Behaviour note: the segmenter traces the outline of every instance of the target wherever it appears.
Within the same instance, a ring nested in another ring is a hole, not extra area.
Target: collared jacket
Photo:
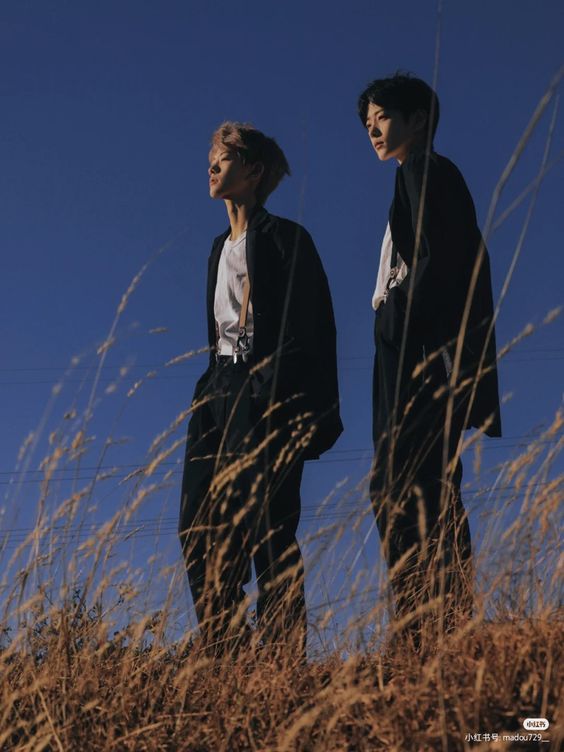
[[[339,412],[336,348],[336,331],[332,304],[327,278],[311,236],[302,226],[289,220],[272,215],[261,206],[251,216],[246,235],[246,262],[251,287],[250,298],[252,305],[254,329],[252,347],[254,363],[265,363],[253,376],[254,386],[271,401],[292,399],[301,394],[296,402],[300,411],[310,415],[307,419],[314,430],[304,454],[305,459],[313,459],[331,447],[343,430]],[[214,240],[208,263],[207,298],[208,341],[210,349],[210,366],[197,383],[194,397],[195,401],[202,394],[215,363],[216,339],[214,303],[219,261],[224,243],[229,234],[229,228]]]
[[[377,325],[385,338],[399,347],[407,331],[407,348],[416,351],[416,359],[444,349],[454,362],[459,332],[463,332],[458,385],[466,384],[467,394],[472,394],[466,427],[483,427],[489,436],[501,436],[501,430],[491,278],[489,256],[478,226],[473,201],[461,173],[451,161],[432,151],[427,159],[424,150],[412,152],[397,170],[394,196],[389,216],[393,245],[410,270],[399,286],[391,289]],[[408,327],[404,321],[409,310]]]

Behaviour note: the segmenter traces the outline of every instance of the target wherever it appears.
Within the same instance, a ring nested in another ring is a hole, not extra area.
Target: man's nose
[[[373,125],[369,127],[369,133],[371,137],[377,136],[381,136],[381,132],[377,125],[373,123]]]

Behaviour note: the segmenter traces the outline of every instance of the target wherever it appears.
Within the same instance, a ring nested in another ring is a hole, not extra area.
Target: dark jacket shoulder
[[[259,234],[270,235],[273,239],[282,256],[285,257],[294,252],[302,252],[315,247],[310,233],[300,224],[292,220],[265,212],[267,216],[257,223],[256,228]]]
[[[461,171],[453,161],[446,157],[432,150],[428,155],[424,149],[417,149],[412,151],[399,167],[399,171],[405,174],[423,174],[426,169],[435,176],[440,176],[446,179],[460,180],[464,181]]]
[[[465,221],[477,226],[473,200],[465,180],[460,170],[455,163],[448,158],[435,152],[431,152],[427,156],[424,150],[414,150],[398,168],[398,179],[396,187],[406,200],[413,205],[425,191],[425,202],[432,206],[443,209],[443,214],[447,211],[454,211],[457,215],[463,206],[465,210]]]

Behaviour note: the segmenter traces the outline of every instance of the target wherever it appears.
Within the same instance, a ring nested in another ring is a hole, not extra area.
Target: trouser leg
[[[387,563],[390,570],[396,617],[411,622],[412,630],[419,631],[423,622],[441,622],[447,632],[472,614],[472,568],[470,535],[467,517],[458,496],[453,496],[447,501],[448,507],[440,516],[434,516],[434,503],[430,505],[424,491],[421,496],[415,495],[391,520],[380,515],[378,519],[378,526]],[[431,600],[436,604],[429,607]]]
[[[473,600],[473,573],[471,539],[468,516],[462,502],[460,484],[462,473],[462,463],[458,460],[452,477],[446,480],[431,482],[428,489],[423,488],[426,500],[425,505],[428,517],[428,531],[426,541],[428,549],[426,558],[433,576],[428,588],[430,597],[439,598],[444,629],[449,631],[472,616]]]
[[[243,519],[251,549],[257,580],[257,623],[262,641],[266,644],[287,647],[291,644],[305,658],[307,624],[306,619],[303,560],[296,536],[301,510],[300,488],[304,464],[297,443],[302,436],[298,418],[300,407],[295,399],[271,412],[268,396],[254,395],[249,381],[245,380],[241,389],[242,399],[237,403],[240,447],[247,465],[239,483],[246,501]]]
[[[211,653],[218,655],[233,647],[245,632],[245,593],[242,586],[250,579],[248,537],[240,512],[244,489],[234,481],[221,482],[221,478],[230,477],[229,469],[235,462],[233,455],[238,424],[236,416],[227,429],[226,415],[231,415],[233,396],[222,379],[216,377],[210,387],[215,397],[201,408],[201,413],[194,416],[189,426],[182,487],[180,535],[189,582],[202,637]]]
[[[428,533],[429,557],[433,563],[432,570],[436,575],[430,595],[440,600],[444,628],[448,631],[472,616],[473,596],[473,578],[471,540],[468,516],[462,502],[461,487],[463,469],[461,461],[457,455],[458,447],[463,431],[466,404],[461,402],[456,405],[447,430],[446,399],[439,406],[434,434],[438,437],[431,445],[419,473],[421,487],[425,500],[425,505],[429,519],[427,527]]]
[[[254,534],[256,541],[253,558],[256,572],[258,589],[257,618],[264,642],[279,647],[289,646],[305,660],[307,627],[304,582],[304,568],[302,556],[296,536],[300,513],[300,487],[304,462],[296,458],[291,465],[271,474],[262,503],[262,509],[256,522]]]
[[[440,604],[438,620],[447,630],[456,625],[459,616],[469,617],[472,610],[472,573],[470,532],[460,493],[462,466],[455,458],[464,418],[464,406],[458,405],[451,422],[449,432],[445,431],[447,397],[437,398],[437,389],[444,381],[439,361],[423,372],[419,380],[402,387],[398,409],[394,412],[392,403],[395,386],[397,352],[385,342],[380,342],[375,363],[374,381],[375,413],[374,420],[375,460],[371,476],[371,495],[385,558],[390,569],[395,616],[411,624],[410,631],[418,644],[424,615],[433,612],[428,601],[435,599]]]
[[[214,472],[215,458],[221,438],[212,420],[208,405],[203,405],[189,423],[181,491],[181,500],[179,524],[179,535],[190,587],[199,624],[204,631],[210,629],[210,602],[206,595],[209,591],[209,553],[215,538],[213,505],[210,488]]]
[[[470,531],[467,516],[461,500],[459,480],[462,468],[459,461],[456,473],[459,477],[447,482],[417,476],[413,486],[396,495],[391,491],[373,499],[377,522],[385,558],[390,572],[396,619],[406,621],[411,636],[419,643],[419,635],[423,623],[442,623],[442,629],[449,630],[472,614],[472,564]],[[436,606],[429,607],[430,600],[435,600]]]

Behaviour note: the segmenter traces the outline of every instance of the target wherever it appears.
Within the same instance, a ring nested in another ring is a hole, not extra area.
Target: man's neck
[[[397,160],[400,165],[407,160],[408,157],[413,153],[418,153],[425,152],[427,145],[425,139],[421,138],[420,139],[414,140],[409,146],[405,153],[401,158],[397,158]],[[433,146],[431,143],[430,151],[433,152]]]
[[[243,232],[247,229],[248,223],[256,208],[257,203],[254,197],[252,199],[240,201],[236,201],[228,199],[225,202],[230,224],[231,232],[231,240],[237,240]]]

